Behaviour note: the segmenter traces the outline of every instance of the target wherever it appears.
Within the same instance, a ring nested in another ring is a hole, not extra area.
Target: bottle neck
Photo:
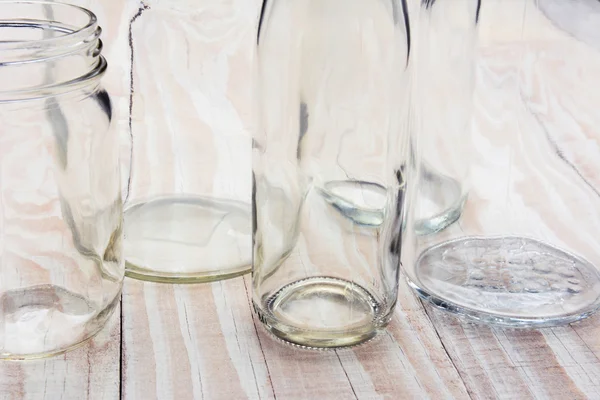
[[[102,44],[100,39],[101,29],[94,14],[82,8],[66,4],[46,2],[1,1],[0,9],[0,102],[10,102],[52,96],[86,87],[95,84],[107,68],[106,60],[101,56]]]

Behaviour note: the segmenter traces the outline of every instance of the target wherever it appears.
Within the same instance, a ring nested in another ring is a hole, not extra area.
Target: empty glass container
[[[78,345],[99,331],[118,303],[124,274],[122,251],[122,210],[118,142],[114,130],[110,130],[111,108],[109,97],[99,84],[108,64],[101,55],[100,29],[93,14],[83,8],[52,2],[1,1],[0,6],[0,358],[16,359],[42,357],[62,352]]]
[[[520,327],[556,325],[576,321],[595,311],[600,304],[600,248],[597,237],[600,226],[600,177],[596,172],[600,166],[600,114],[597,107],[600,102],[600,3],[596,0],[513,0],[509,1],[445,0],[422,1],[417,35],[418,67],[416,108],[418,112],[417,139],[426,143],[435,135],[429,128],[436,118],[449,125],[473,109],[472,128],[453,138],[444,150],[450,158],[469,160],[469,196],[459,220],[440,232],[428,234],[419,231],[418,218],[422,204],[418,201],[411,213],[403,263],[410,282],[420,295],[442,308],[477,321]],[[445,104],[461,112],[459,116],[441,112],[431,104]],[[418,146],[427,159],[428,146]],[[430,182],[421,179],[418,185],[425,186]],[[473,90],[473,106],[468,102]],[[441,78],[441,84],[431,84]]]
[[[409,35],[406,2],[397,0],[276,0],[264,2],[258,37],[258,104],[260,111],[260,123],[253,142],[254,267],[253,272],[253,299],[255,311],[268,330],[285,341],[304,347],[326,348],[355,345],[369,340],[388,324],[397,299],[401,231],[405,205],[405,181],[411,172],[406,163],[408,145],[407,114]]]
[[[221,279],[249,272],[251,265],[251,190],[250,79],[256,4],[243,0],[231,2],[203,0],[190,2],[178,1],[157,2],[150,7],[142,9],[131,25],[132,67],[132,92],[130,104],[131,164],[125,207],[125,252],[127,276],[141,279],[171,282],[195,282]]]
[[[415,222],[415,228],[419,234],[428,234],[440,231],[459,218],[468,193],[469,185],[468,175],[473,152],[469,140],[464,140],[469,134],[471,120],[474,77],[474,49],[476,24],[479,2],[474,0],[446,0],[446,4],[439,4],[434,0],[424,0],[422,4],[423,14],[417,9],[413,10],[416,33],[424,43],[423,51],[415,50],[419,55],[419,68],[416,74],[421,77],[416,95],[422,97],[422,106],[412,109],[420,123],[419,135],[421,151],[420,184],[418,188],[419,207]]]

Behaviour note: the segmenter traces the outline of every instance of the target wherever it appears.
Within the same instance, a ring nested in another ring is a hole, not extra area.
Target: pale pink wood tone
[[[152,398],[247,398],[254,399],[285,398],[397,398],[468,398],[466,390],[457,372],[448,357],[422,307],[403,283],[398,315],[388,332],[367,345],[348,350],[318,352],[304,351],[282,343],[266,333],[252,313],[250,299],[250,277],[245,277],[205,285],[177,286],[127,281],[123,299],[123,393],[125,398],[141,399]]]
[[[240,278],[232,280],[203,285],[179,286],[128,281],[123,297],[124,312],[123,351],[123,393],[126,398],[168,398],[172,395],[178,398],[267,398],[271,392],[270,383],[248,304],[244,281]]]
[[[22,363],[0,363],[0,399],[44,398],[53,399],[210,399],[423,399],[494,399],[569,399],[600,398],[600,316],[572,326],[538,331],[502,330],[463,323],[423,305],[402,281],[396,312],[387,332],[367,345],[347,350],[324,352],[301,351],[278,342],[265,332],[253,314],[251,304],[251,278],[247,277],[203,285],[177,286],[126,280],[121,305],[105,330],[90,343],[66,355],[47,360]],[[142,3],[136,0],[79,0],[78,4],[88,7],[97,13],[104,30],[105,53],[111,65],[104,84],[112,95],[115,127],[122,132],[125,170],[128,166],[131,59],[129,32],[131,22],[143,19],[146,7],[154,8],[154,19],[168,1],[154,0]],[[230,57],[228,94],[246,128],[252,127],[250,95],[245,78],[247,54],[251,49],[253,38],[248,38]],[[259,0],[230,2],[248,17],[243,21],[252,24],[258,14]],[[496,17],[515,20],[515,0],[496,0],[500,12],[488,11]],[[507,27],[506,36],[491,37],[503,31],[483,32],[483,40],[502,41],[513,31]],[[585,160],[587,174],[594,174],[600,164]],[[170,4],[194,2],[200,8],[207,0],[168,0]],[[144,60],[143,51],[151,51],[151,47],[133,48],[134,56]],[[143,106],[134,104],[134,119]],[[145,121],[134,120],[138,126]]]

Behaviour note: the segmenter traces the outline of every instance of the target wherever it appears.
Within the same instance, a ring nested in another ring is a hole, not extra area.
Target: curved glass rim
[[[4,7],[18,5],[47,6],[55,8],[62,7],[80,12],[88,17],[87,23],[73,31],[58,37],[30,40],[19,40],[3,42],[0,41],[0,51],[20,50],[34,48],[41,48],[54,46],[58,43],[72,40],[77,42],[94,34],[97,26],[97,17],[93,12],[85,8],[75,5],[59,2],[40,0],[5,0],[0,2],[0,10]],[[22,18],[26,19],[28,15],[23,15]]]

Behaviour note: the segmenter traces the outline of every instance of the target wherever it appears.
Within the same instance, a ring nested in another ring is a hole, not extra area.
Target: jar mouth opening
[[[42,51],[48,49],[73,45],[87,41],[87,39],[96,35],[97,25],[97,19],[94,13],[82,7],[64,3],[47,1],[27,0],[23,1],[15,0],[0,1],[0,64],[4,61],[5,55],[9,55],[13,51],[21,53],[26,50]]]
[[[102,43],[100,39],[101,31],[94,13],[84,8],[69,4],[44,0],[0,0],[0,102],[29,99],[55,95],[93,84],[106,71],[106,61],[101,57]]]

